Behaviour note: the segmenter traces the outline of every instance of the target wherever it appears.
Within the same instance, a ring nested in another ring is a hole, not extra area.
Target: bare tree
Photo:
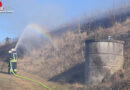
[[[6,45],[10,43],[10,38],[8,37],[5,38],[5,43]]]

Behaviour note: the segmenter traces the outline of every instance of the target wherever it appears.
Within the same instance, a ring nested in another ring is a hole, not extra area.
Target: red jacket
[[[0,7],[2,7],[2,2],[0,0]]]

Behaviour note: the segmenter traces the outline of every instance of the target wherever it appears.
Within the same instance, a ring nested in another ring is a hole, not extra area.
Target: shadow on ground
[[[62,83],[68,83],[72,84],[75,83],[79,83],[84,84],[84,77],[85,73],[84,75],[85,67],[85,61],[84,63],[78,64],[66,71],[60,74],[55,76],[48,80],[50,81]]]

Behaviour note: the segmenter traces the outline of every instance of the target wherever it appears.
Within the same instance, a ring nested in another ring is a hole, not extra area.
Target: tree
[[[5,43],[6,45],[10,43],[10,38],[8,37],[5,38]]]

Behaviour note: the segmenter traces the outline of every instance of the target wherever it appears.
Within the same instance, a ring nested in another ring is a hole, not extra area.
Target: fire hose
[[[12,67],[12,63],[10,61],[10,66],[11,66],[10,70],[12,74],[16,77],[28,80],[36,83],[49,90],[53,90],[52,89],[48,87],[44,84],[43,83],[32,79],[27,77],[22,76],[15,74]]]

